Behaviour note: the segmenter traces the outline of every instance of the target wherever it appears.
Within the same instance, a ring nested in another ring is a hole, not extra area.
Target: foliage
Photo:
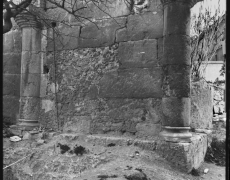
[[[218,39],[221,32],[219,32],[219,26],[222,19],[222,17],[220,17],[220,7],[219,5],[213,14],[210,9],[201,6],[198,16],[194,15],[192,18],[193,22],[191,24],[191,31],[193,31],[195,35],[191,38],[191,53],[192,75],[192,79],[197,80],[202,78],[204,72],[207,65],[207,62],[211,60],[215,55],[217,50],[222,46],[218,43]]]

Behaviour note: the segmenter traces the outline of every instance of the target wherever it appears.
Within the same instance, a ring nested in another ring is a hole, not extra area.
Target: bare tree
[[[48,10],[50,10],[54,9],[53,13],[56,9],[60,9],[71,15],[79,22],[84,24],[87,21],[94,23],[93,19],[95,18],[89,15],[91,14],[86,12],[93,12],[96,10],[95,9],[100,11],[102,12],[111,18],[113,18],[110,14],[109,12],[114,6],[113,0],[44,0],[46,6],[43,7],[44,12]],[[3,0],[3,34],[9,32],[11,29],[13,25],[12,24],[11,18],[16,18],[16,16],[24,11],[27,11],[26,7],[27,8],[37,0],[23,0],[19,3],[18,4],[14,3],[14,0]],[[124,0],[124,1],[128,6],[134,10],[135,10],[135,7],[140,9],[143,5],[141,5],[140,4],[139,0]],[[60,20],[60,15],[59,18],[52,17],[48,17],[54,21],[58,21],[61,23],[69,24],[63,20]],[[44,17],[43,16],[39,17],[39,14],[43,14],[41,13],[36,13],[37,18],[42,21],[44,21]],[[49,13],[46,15],[51,16],[58,16],[58,13],[55,13],[51,14]],[[147,6],[145,3],[144,5]],[[87,11],[84,10],[87,9]]]
[[[195,35],[191,38],[191,47],[192,51],[191,51],[192,73],[192,78],[194,79],[198,79],[202,78],[202,74],[205,70],[208,61],[209,61],[216,55],[216,51],[220,48],[221,44],[217,42],[219,40],[221,35],[223,35],[223,31],[222,33],[219,28],[221,20],[224,18],[222,16],[221,18],[220,6],[216,9],[214,13],[212,13],[210,9],[205,8],[203,13],[201,10],[203,9],[202,5],[199,13],[197,17],[196,16],[192,17],[193,19],[193,23],[191,24],[191,28]]]
[[[11,29],[13,25],[12,24],[11,18],[14,18],[19,14],[26,8],[31,4],[32,0],[25,0],[18,4],[16,4],[11,0],[3,0],[3,24],[4,22],[3,27],[3,34],[9,32]]]

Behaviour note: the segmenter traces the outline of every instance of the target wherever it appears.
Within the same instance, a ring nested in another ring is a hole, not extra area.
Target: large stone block
[[[163,10],[159,10],[154,15],[152,12],[148,12],[141,14],[132,15],[128,16],[126,28],[118,30],[116,34],[116,42],[129,41],[134,41],[146,39],[155,39],[163,37]]]
[[[208,139],[206,134],[196,133],[197,134],[194,133],[191,139],[191,143],[180,143],[168,142],[162,141],[157,143],[157,152],[167,160],[175,167],[179,168],[182,171],[187,172],[191,172],[193,168],[198,169],[203,161],[207,150],[208,143]]]
[[[110,98],[153,98],[162,97],[162,92],[161,88],[162,82],[162,72],[161,68],[157,67],[153,68],[149,68],[151,69],[146,68],[142,69],[132,69],[120,70],[116,72],[110,72],[104,75],[99,82],[99,83],[98,86],[97,84],[99,97]]]
[[[23,28],[22,33],[22,51],[32,51],[37,52],[41,51],[41,30],[39,29],[33,28],[27,27],[29,28]]]
[[[101,47],[113,45],[115,42],[115,35],[117,30],[123,27],[125,27],[126,19],[126,18],[122,17],[124,18],[109,19],[99,20],[94,23],[88,23],[87,26],[86,26],[81,29],[79,46],[83,48],[88,47]]]
[[[170,65],[163,67],[163,72],[164,76],[162,89],[165,96],[174,97],[190,97],[190,74],[191,68],[190,66],[178,65]]]
[[[151,99],[105,99],[98,101],[97,107],[91,115],[92,119],[90,130],[91,133],[109,133],[114,132],[122,134],[125,133],[129,133],[134,134],[138,137],[149,137],[159,135],[161,125],[160,125],[162,118],[161,99],[149,98]]]
[[[118,53],[118,57],[120,66],[119,68],[134,68],[136,67],[141,68],[145,67],[148,68],[156,66],[159,66],[159,63],[157,57],[157,40],[153,39],[149,40],[133,41],[126,42],[123,42],[119,43]]]
[[[20,95],[20,74],[4,74],[3,77],[3,95],[7,95],[18,96]]]
[[[190,111],[191,103],[190,98],[178,98],[169,97],[165,98],[162,98],[162,108],[164,119],[163,118],[164,122],[163,124],[166,126],[177,127],[189,127],[190,125]]]
[[[77,11],[77,13],[76,14],[82,17],[85,17],[91,19],[98,19],[113,18],[117,17],[126,16],[130,14],[130,7],[131,5],[129,1],[125,0],[109,0],[107,1],[99,1],[98,3],[96,2],[91,1],[87,2],[87,5],[82,1],[77,2],[78,5],[77,6],[78,8],[83,7],[88,7]]]
[[[191,91],[191,127],[195,129],[211,129],[212,127],[213,106],[213,99],[211,87],[204,81],[199,81],[197,82],[192,82]]]
[[[164,54],[162,64],[165,65],[173,65],[177,64],[184,65],[189,65],[191,64],[190,53],[191,55],[190,38],[189,36],[177,35],[168,35],[170,36],[165,36],[163,41],[164,45]]]
[[[20,53],[22,49],[21,50],[22,46],[22,38],[21,31],[17,29],[16,30],[12,30],[7,33],[4,34],[3,39],[3,52],[7,52],[9,53],[16,52]]]
[[[21,90],[20,92],[21,96],[28,97],[40,97],[40,88],[41,74],[22,74],[21,77]]]
[[[15,124],[17,120],[17,117],[19,113],[19,96],[9,96],[5,95],[7,96],[3,96],[3,117],[4,117],[3,121],[8,123]]]
[[[41,52],[37,53],[36,53],[29,51],[22,51],[22,57],[21,62],[22,60],[21,67],[21,73],[41,73]]]
[[[60,50],[75,49],[79,47],[79,40],[80,26],[73,26],[71,27],[67,26],[61,25],[56,28],[55,28],[54,32],[53,31],[53,29],[49,29],[48,32],[47,47],[47,51],[53,51],[54,49],[54,44],[56,49],[56,50]],[[53,39],[53,33],[54,33],[55,36],[54,37],[56,39]]]
[[[19,115],[20,119],[31,120],[38,120],[40,113],[40,100],[39,98],[31,97],[21,97],[20,100],[20,106],[19,113],[20,111]]]
[[[6,74],[20,74],[21,72],[21,53],[4,53],[3,56],[3,73]]]
[[[164,6],[164,35],[170,35],[174,34],[185,35],[189,36],[190,34],[190,6],[185,3],[178,2],[174,2],[172,3],[167,4],[169,5]]]
[[[136,126],[137,133],[135,134],[139,137],[151,137],[158,136],[161,130],[161,124],[143,123],[138,123]]]

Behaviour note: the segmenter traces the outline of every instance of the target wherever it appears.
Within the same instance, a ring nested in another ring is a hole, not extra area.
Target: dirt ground
[[[52,179],[69,180],[225,180],[225,167],[218,166],[212,163],[208,163],[204,162],[198,170],[189,174],[181,172],[173,167],[173,164],[169,164],[168,162],[153,151],[142,150],[141,148],[132,145],[128,146],[119,146],[112,144],[106,147],[95,144],[91,144],[77,140],[70,141],[61,139],[57,136],[43,144],[35,147],[37,153],[31,158],[20,162],[15,165],[19,171],[25,173],[21,175],[21,179],[25,180],[30,179],[54,180]],[[19,154],[27,151],[25,149],[30,140],[15,143],[9,142],[9,138],[4,138],[4,152],[8,151],[8,156],[14,153]],[[82,153],[77,155],[70,151],[62,152],[60,145],[54,152],[53,147],[59,143],[63,145],[67,143],[69,147],[74,147],[74,145],[82,146],[87,150]],[[4,170],[4,180],[18,180],[14,178],[9,178],[10,171]],[[44,165],[38,167],[41,168],[35,172],[33,164],[39,162]],[[208,172],[205,174],[203,169],[208,169]],[[26,178],[29,172],[31,178]],[[66,162],[72,162],[67,164]]]

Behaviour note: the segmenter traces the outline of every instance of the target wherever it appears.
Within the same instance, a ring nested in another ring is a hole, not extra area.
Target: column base
[[[161,139],[169,142],[191,142],[192,133],[189,132],[190,128],[191,127],[175,127],[165,126],[163,131],[162,132],[161,131],[159,135]]]
[[[19,127],[23,127],[24,130],[33,130],[34,128],[39,127],[40,124],[39,123],[37,120],[31,120],[19,119],[18,127],[19,125]]]

